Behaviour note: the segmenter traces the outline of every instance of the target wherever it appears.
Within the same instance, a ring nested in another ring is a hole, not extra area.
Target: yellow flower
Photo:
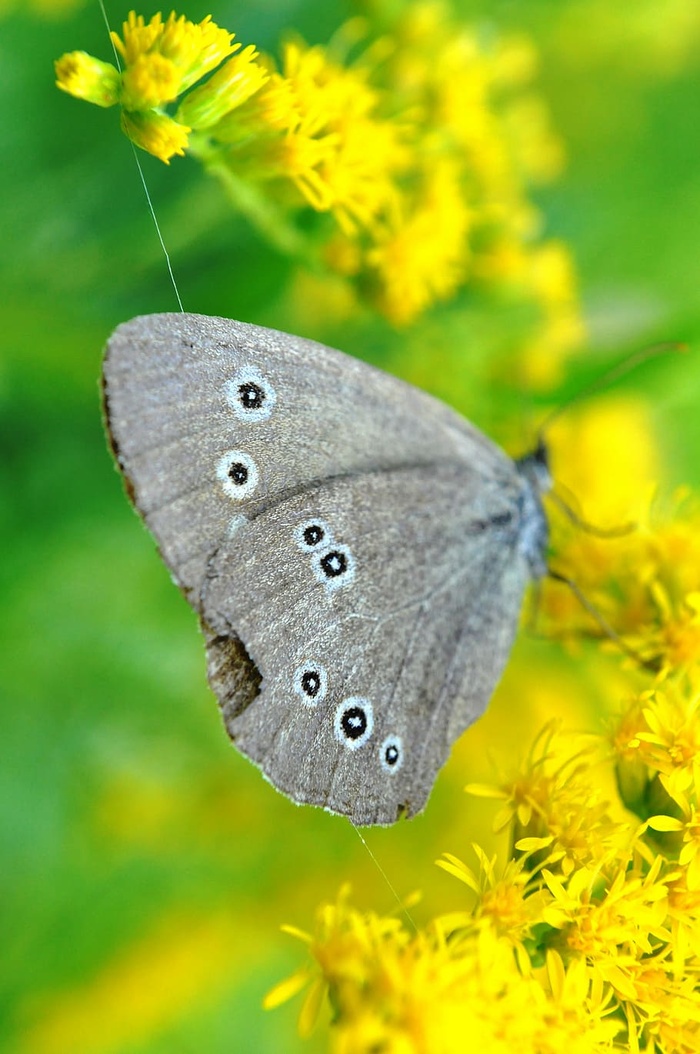
[[[256,101],[258,119],[270,128],[280,132],[296,127],[300,119],[300,110],[298,105],[296,88],[293,81],[276,72],[272,72],[264,90],[259,95]]]
[[[408,4],[381,38],[370,40],[364,20],[351,20],[327,48],[292,40],[283,47],[281,70],[250,46],[233,55],[241,46],[207,17],[197,25],[174,13],[146,20],[132,12],[113,41],[125,64],[119,87],[121,106],[131,114],[148,114],[180,101],[174,119],[180,130],[162,121],[124,120],[124,128],[139,125],[134,142],[165,160],[186,147],[225,184],[232,199],[267,233],[287,230],[278,241],[288,252],[303,244],[310,256],[352,278],[358,298],[363,295],[396,325],[407,325],[434,304],[452,297],[468,280],[516,289],[527,310],[534,301],[540,317],[524,326],[522,375],[541,384],[555,377],[565,355],[581,340],[583,331],[573,271],[562,247],[539,245],[540,217],[528,196],[528,184],[555,176],[563,151],[550,128],[546,105],[530,86],[536,67],[536,51],[524,37],[498,42],[454,21],[441,3]],[[332,215],[343,237],[327,223],[313,226],[311,238],[288,217],[304,206]],[[208,72],[213,76],[183,98],[183,94]],[[207,133],[188,141],[183,127]],[[350,61],[349,52],[362,43],[365,51]],[[346,265],[350,256],[359,262],[351,273]]]
[[[148,23],[132,11],[123,25],[123,39],[115,32],[111,33],[112,41],[124,60],[127,70],[145,57],[158,56],[172,65],[178,84],[177,95],[214,68],[235,50],[232,34],[220,28],[207,16],[198,24],[190,22],[183,16],[177,17],[173,11],[164,22],[160,13],[154,15]],[[148,102],[144,106],[134,105],[134,109],[150,108],[153,103]],[[161,101],[170,101],[176,96],[168,94]]]
[[[534,245],[522,245],[522,236],[506,231],[506,236],[497,242],[486,257],[489,272],[507,282],[514,292],[536,307],[537,317],[532,334],[524,340],[520,356],[520,373],[524,382],[536,388],[551,388],[561,380],[563,364],[570,353],[581,345],[585,337],[585,326],[581,311],[574,263],[569,249],[562,243],[554,240]],[[527,213],[523,207],[520,212],[523,222],[527,222]],[[484,274],[484,262],[479,266]]]
[[[569,249],[562,242],[551,240],[533,249],[527,256],[524,279],[531,287],[537,302],[551,309],[555,309],[563,305],[568,307],[576,298],[576,283],[573,263]]]
[[[591,489],[591,507],[584,510],[585,517],[598,526],[608,527],[615,523],[611,510],[618,509],[618,526],[629,525],[617,538],[599,538],[575,526],[565,524],[561,516],[552,516],[555,556],[553,566],[574,580],[589,602],[638,655],[664,675],[671,671],[697,671],[700,651],[700,509],[692,501],[677,502],[673,517],[656,512],[654,524],[650,511],[639,510],[640,495],[631,496],[636,485],[648,507],[650,487],[644,485],[644,475],[650,472],[655,458],[650,435],[643,430],[641,414],[630,405],[626,413],[621,405],[617,412],[618,421],[600,441],[594,439],[590,425],[584,424],[579,433],[577,475],[587,474],[589,458],[599,464],[607,456],[609,472],[600,474],[608,480]],[[564,586],[556,585],[543,589],[541,613],[549,613],[547,632],[603,636],[603,631]],[[558,462],[566,463],[567,440],[562,445],[557,438],[553,441],[555,476]],[[598,419],[614,423],[614,416],[609,412]],[[555,437],[563,435],[558,421],[553,430]],[[621,430],[626,416],[630,427],[626,434]],[[612,484],[619,480],[617,496]],[[621,448],[635,448],[632,454]]]
[[[696,773],[696,784],[690,797],[684,795],[677,791],[675,799],[681,807],[683,814],[682,818],[663,814],[653,816],[647,821],[649,827],[656,831],[666,833],[677,833],[682,835],[682,844],[678,858],[679,867],[685,869],[687,889],[692,893],[700,891],[700,805],[698,801],[697,785],[700,781],[700,773]]]
[[[700,890],[700,808],[697,804],[688,806],[684,824],[682,828],[683,834],[683,846],[679,855],[679,866],[687,868],[687,883],[689,891],[696,892]]]
[[[334,62],[321,47],[309,48],[299,42],[291,42],[284,49],[282,74],[273,74],[256,101],[256,114],[280,135],[267,147],[267,166],[269,175],[289,178],[309,204],[318,211],[332,211],[345,232],[371,228],[379,215],[391,205],[396,195],[394,179],[406,162],[406,153],[401,141],[401,127],[395,122],[381,119],[377,114],[379,94],[368,85],[368,72],[358,69],[345,69]]]
[[[564,149],[561,141],[553,132],[548,108],[542,99],[533,93],[522,95],[511,102],[504,116],[504,121],[512,147],[515,163],[526,178],[535,183],[549,183],[560,175],[564,166]]]
[[[518,35],[514,34],[496,42],[491,58],[493,84],[500,89],[511,89],[531,84],[537,74],[539,63],[539,55],[532,41],[525,35]]]
[[[192,124],[180,113],[175,120],[162,109],[241,46],[232,44],[233,35],[215,25],[209,15],[198,25],[172,12],[165,21],[158,13],[148,23],[132,11],[123,26],[123,39],[113,32],[112,40],[124,63],[124,73],[81,52],[65,55],[56,63],[57,83],[61,89],[102,106],[122,104],[122,128],[135,144],[167,163],[173,155],[184,154]],[[239,104],[263,83],[266,75],[253,64],[254,49],[248,47],[214,82],[213,89],[208,86],[182,109],[189,109],[203,121],[217,119],[227,109]],[[212,90],[219,97],[211,101]]]
[[[464,935],[446,934],[439,922],[412,936],[394,919],[361,914],[346,904],[347,893],[336,904],[321,907],[314,937],[293,930],[307,945],[316,963],[316,981],[313,968],[304,968],[270,992],[264,1004],[269,1008],[296,994],[305,985],[312,984],[300,1017],[300,1029],[306,1033],[327,994],[334,1012],[332,1049],[339,1054],[370,1054],[379,1050],[401,1054],[462,1054],[467,1036],[470,1049],[485,1054],[557,1054],[563,1047],[574,1054],[588,1054],[605,1049],[619,1029],[619,1022],[607,1020],[607,1008],[599,993],[592,992],[586,969],[576,962],[567,968],[553,955],[550,981],[546,986],[529,971],[521,972],[509,942],[500,939],[488,925]]]
[[[231,58],[203,85],[190,92],[179,106],[177,120],[196,129],[208,129],[224,118],[226,114],[240,106],[258,91],[269,78],[269,72],[255,61],[260,56],[253,45],[249,45],[238,54]]]
[[[487,926],[497,935],[508,940],[516,950],[521,968],[527,957],[522,942],[531,935],[533,926],[539,921],[543,907],[542,892],[536,889],[533,874],[524,867],[524,858],[508,861],[499,878],[496,869],[496,858],[489,859],[479,845],[473,844],[473,849],[479,861],[480,867],[478,875],[453,854],[446,853],[436,862],[438,866],[461,881],[478,896],[473,910],[439,917],[435,923],[447,934],[458,930]]]
[[[597,744],[589,741],[576,747],[573,737],[558,736],[553,722],[540,732],[515,779],[504,780],[499,788],[471,784],[466,788],[469,793],[503,800],[505,804],[495,818],[494,829],[500,831],[512,825],[514,846],[527,854],[539,852],[551,868],[554,863],[566,876],[579,866],[599,865],[614,856],[625,837],[625,830],[611,819],[608,804],[600,787],[589,777]]]
[[[135,112],[144,112],[174,100],[180,92],[181,75],[176,64],[159,53],[139,54],[123,73],[121,102],[125,110]]]
[[[60,89],[74,96],[103,107],[109,107],[119,102],[120,90],[120,74],[113,65],[103,62],[81,51],[64,54],[55,64],[56,84]]]
[[[650,585],[655,579],[666,579],[664,543],[660,544],[662,528],[651,529],[649,509],[654,479],[659,477],[658,457],[647,412],[637,400],[609,397],[562,415],[548,432],[556,491],[578,516],[601,529],[623,528],[618,537],[599,537],[569,522],[554,505],[550,517],[555,555],[552,565],[574,580],[591,604],[623,635],[643,626],[651,628],[656,622],[656,603]],[[568,589],[554,584],[543,589],[541,613],[552,612],[547,632],[584,632],[598,635],[602,632]],[[667,562],[672,564],[688,568],[693,565],[680,557]],[[577,496],[586,496],[583,509],[576,505]],[[599,471],[604,462],[607,471]]]
[[[152,111],[148,113],[131,113],[124,110],[122,114],[122,126],[125,133],[135,144],[166,163],[175,155],[183,155],[188,142],[188,135],[191,129],[180,124],[167,115]]]
[[[598,809],[600,793],[590,750],[572,750],[573,740],[546,726],[536,739],[516,781],[500,789],[474,788],[480,793],[509,799],[501,824],[510,826],[512,857],[503,866],[477,846],[478,873],[447,852],[437,864],[465,884],[477,898],[470,907],[437,916],[413,934],[400,919],[360,912],[350,906],[346,888],[334,905],[321,906],[313,936],[290,930],[306,944],[312,960],[271,992],[265,1004],[271,1007],[307,988],[299,1025],[306,1032],[326,1001],[332,1010],[332,1050],[341,1054],[371,1054],[376,1050],[412,1053],[461,1054],[467,1035],[471,1049],[488,1054],[556,1054],[563,1049],[574,1054],[654,1050],[659,1054],[689,1054],[699,1048],[700,1020],[697,981],[700,964],[700,774],[691,741],[681,732],[696,711],[647,717],[645,728],[656,728],[656,741],[641,740],[639,705],[618,732],[624,752],[642,747],[669,759],[678,747],[685,772],[690,764],[693,775],[677,798],[682,818],[658,814],[641,826],[627,821],[614,825]],[[680,843],[678,864],[659,853],[651,831],[670,832]],[[563,816],[569,830],[591,832],[571,849],[560,829]],[[673,718],[678,735],[667,734]],[[641,707],[650,706],[651,691]]]
[[[639,812],[641,825],[602,793],[606,774],[599,768],[604,737],[564,736],[552,722],[541,729],[517,775],[494,786],[472,786],[470,792],[504,801],[494,827],[509,834],[510,858],[502,865],[476,845],[477,872],[447,852],[437,864],[468,887],[476,899],[464,909],[440,914],[413,935],[399,920],[361,914],[349,906],[346,891],[336,906],[322,908],[314,937],[304,937],[314,960],[272,993],[271,1003],[311,985],[301,1016],[305,1028],[326,997],[333,1011],[332,1050],[345,1054],[377,1051],[461,1053],[466,1035],[474,1049],[492,1054],[551,1054],[562,1049],[583,1054],[651,1050],[661,1054],[687,1054],[698,1049],[700,1018],[697,982],[700,971],[700,697],[691,668],[683,672],[667,670],[631,699],[611,736],[614,752],[604,760],[616,763],[622,801]],[[663,544],[644,538],[652,580],[671,552],[681,559],[695,551],[693,538],[675,524]],[[677,567],[663,577],[670,595],[698,569]]]
[[[292,104],[282,130],[292,130],[301,127],[310,135],[353,119],[366,116],[376,110],[380,94],[368,85],[368,71],[350,68],[346,69],[333,60],[325,49],[319,46],[309,47],[300,41],[290,41],[284,46],[281,78],[289,85]],[[273,77],[271,86],[280,86],[277,78]]]
[[[676,670],[689,667],[700,662],[700,591],[695,589],[680,598],[676,606],[660,582],[655,588],[655,598],[662,617],[662,624],[659,629],[658,639],[658,648],[666,658],[667,666]]]
[[[652,1050],[667,1054],[691,1054],[697,1050],[700,1037],[700,1004],[697,998],[697,980],[694,968],[683,978],[670,977],[664,956],[657,954],[633,963],[629,968],[629,997],[621,1000],[619,1006],[629,1022],[629,1042],[621,1050]]]
[[[411,4],[395,29],[398,43],[390,62],[391,87],[405,104],[421,114],[415,144],[417,156],[438,149],[461,168],[463,204],[468,201],[473,248],[468,276],[489,285],[504,285],[507,295],[537,306],[540,315],[526,335],[520,356],[523,380],[542,387],[559,379],[564,358],[583,343],[584,327],[572,264],[564,247],[537,244],[542,224],[537,210],[528,199],[528,185],[555,179],[563,165],[563,146],[552,130],[546,103],[530,86],[537,67],[537,55],[530,41],[522,37],[485,42],[473,29],[453,22],[445,4]]]
[[[643,878],[635,875],[634,871],[620,869],[608,889],[600,890],[600,875],[583,867],[564,883],[545,868],[543,876],[554,898],[553,904],[544,910],[543,918],[556,928],[563,930],[566,944],[572,952],[586,957],[601,972],[601,976],[625,996],[630,993],[618,973],[624,965],[653,950],[653,941],[668,939],[668,934],[663,928],[667,913],[667,890],[663,879],[659,875],[663,861],[657,857],[654,865]]]
[[[677,681],[666,683],[644,697],[642,713],[644,722],[636,734],[640,754],[646,765],[667,777],[671,777],[677,772],[685,773],[688,778],[683,781],[686,788],[690,783],[691,774],[700,763],[700,694],[686,690]]]
[[[680,976],[685,966],[686,961],[694,959],[700,961],[700,890],[689,890],[687,882],[687,875],[683,870],[669,876],[668,887],[668,905],[670,925],[672,935],[671,944],[672,964],[675,977]]]
[[[384,314],[396,324],[403,325],[412,321],[435,301],[447,299],[465,279],[469,254],[468,239],[472,214],[466,205],[464,188],[460,184],[458,168],[451,160],[438,160],[423,177],[423,186],[417,194],[404,196],[399,203],[399,216],[375,232],[375,244],[366,254],[367,264],[378,285],[376,298]]]

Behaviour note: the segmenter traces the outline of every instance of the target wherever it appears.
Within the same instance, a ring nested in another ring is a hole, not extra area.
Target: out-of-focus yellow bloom
[[[661,474],[661,466],[648,406],[635,396],[609,394],[595,399],[587,399],[579,406],[572,407],[558,417],[546,434],[551,453],[555,490],[562,485],[573,502],[582,501],[574,508],[584,519],[602,528],[613,528],[638,519],[648,511],[649,496]],[[564,528],[558,517],[554,517],[557,530]],[[574,529],[571,533],[579,537],[581,533]],[[617,558],[613,541],[612,556]]]
[[[669,671],[696,667],[700,653],[700,508],[679,491],[672,515],[653,505],[654,479],[661,475],[651,429],[644,407],[628,399],[608,399],[579,411],[567,412],[550,430],[555,489],[574,512],[599,529],[620,529],[616,537],[598,537],[583,525],[571,523],[554,504],[550,516],[553,538],[552,566],[574,580],[586,598],[639,655]],[[571,636],[605,634],[565,586],[551,582],[543,589],[538,617],[542,616],[548,633]],[[586,495],[586,506],[579,511],[571,495]],[[559,488],[560,471],[567,488]]]
[[[659,648],[667,657],[668,664],[675,668],[697,664],[700,660],[700,591],[694,590],[680,599],[677,612],[673,611],[672,605],[668,598],[663,596],[660,586],[657,595],[659,607],[663,611],[664,619],[660,632],[661,639]]]
[[[564,168],[565,160],[563,144],[553,131],[549,111],[542,98],[532,93],[527,93],[511,102],[506,112],[504,119],[512,146],[515,163],[526,178],[534,183],[548,183],[558,178]]]
[[[435,301],[447,299],[464,280],[469,256],[468,238],[471,214],[465,202],[455,164],[450,160],[441,160],[425,174],[422,190],[403,203],[401,216],[383,230],[377,232],[376,245],[367,252],[367,265],[377,284],[376,298],[385,315],[397,324],[407,324]]]
[[[275,70],[272,73],[264,91],[256,98],[255,116],[267,126],[280,132],[297,127],[301,117],[296,90],[292,80],[285,78]]]
[[[514,33],[506,38],[497,41],[492,54],[492,79],[494,86],[499,90],[511,90],[530,85],[536,77],[539,66],[539,55],[533,42],[527,35],[518,35]]]
[[[565,301],[543,303],[527,278],[540,224],[535,208],[528,201],[528,184],[555,178],[563,164],[563,149],[549,126],[546,108],[529,86],[536,69],[536,55],[530,42],[520,37],[486,46],[474,30],[453,21],[446,4],[430,2],[408,5],[393,29],[397,44],[383,75],[389,92],[408,114],[416,115],[413,141],[417,157],[427,157],[429,166],[451,164],[456,195],[448,199],[455,225],[448,227],[443,221],[449,210],[445,198],[431,200],[432,209],[424,208],[411,192],[402,201],[403,211],[391,221],[388,244],[386,229],[381,232],[378,246],[368,248],[368,264],[380,268],[379,276],[387,289],[378,298],[383,309],[395,322],[408,323],[430,304],[451,296],[470,276],[491,286],[502,284],[526,303],[537,302],[544,317],[538,332],[538,364],[530,373],[541,385],[559,374],[563,358],[582,342],[583,328],[574,281],[569,282]],[[432,287],[411,264],[413,259],[436,260],[435,272],[443,279]],[[533,356],[530,339],[521,357],[527,362]],[[518,262],[519,272],[516,279],[506,258]],[[403,279],[400,266],[405,259],[407,278]]]
[[[513,844],[527,854],[539,852],[550,868],[554,866],[567,876],[578,866],[593,861],[599,866],[618,851],[621,834],[619,826],[610,818],[608,803],[589,775],[599,745],[590,737],[577,741],[576,737],[564,737],[557,733],[556,726],[551,723],[543,728],[523,762],[516,779],[507,779],[499,786],[469,785],[467,789],[472,794],[499,799],[504,802],[494,821],[494,830],[512,829]]]
[[[560,241],[536,242],[534,232],[538,222],[536,214],[523,203],[508,209],[509,224],[498,223],[483,252],[474,262],[474,271],[482,282],[499,285],[508,290],[512,299],[531,305],[535,310],[534,321],[524,340],[518,360],[518,376],[525,385],[539,389],[551,387],[560,381],[564,362],[571,352],[582,345],[586,335],[585,324],[581,313],[575,266],[569,249]],[[510,362],[506,367],[511,374],[514,366]],[[497,221],[500,210],[494,212]]]
[[[585,328],[580,308],[575,268],[568,248],[560,241],[550,241],[532,248],[524,257],[520,280],[536,306],[540,316],[533,335],[526,342],[521,357],[523,379],[534,388],[550,387],[561,379],[562,365],[571,350],[581,346],[585,338]]]
[[[630,525],[619,537],[600,538],[575,525],[566,526],[556,517],[554,566],[572,578],[591,604],[638,655],[662,671],[696,670],[700,655],[700,508],[679,494],[673,519],[652,508],[639,513],[639,493],[629,515],[618,520],[619,526]],[[603,631],[563,586],[553,584],[543,590],[541,614],[546,618],[547,632],[575,635],[581,631],[604,637]],[[597,516],[595,500],[585,511],[587,519],[607,527],[616,522],[602,512],[607,501],[604,484]],[[601,475],[620,480],[618,499],[623,498],[634,475],[607,471]],[[639,444],[625,459],[631,464],[640,457],[646,441],[642,433]],[[611,459],[609,470],[615,456],[615,431],[608,432]],[[636,447],[630,433],[625,440],[619,436],[626,447]],[[616,497],[611,488],[609,509],[615,507]],[[604,439],[600,454],[604,460]],[[648,485],[641,493],[649,495]]]
[[[308,47],[295,40],[284,48],[282,72],[274,74],[256,101],[256,113],[282,136],[270,143],[267,155],[271,174],[291,179],[307,202],[318,211],[332,211],[345,232],[351,235],[358,227],[370,229],[380,214],[389,207],[396,194],[394,180],[407,161],[406,150],[401,141],[401,128],[395,121],[383,119],[378,113],[379,93],[369,85],[367,69],[341,67],[320,47]]]

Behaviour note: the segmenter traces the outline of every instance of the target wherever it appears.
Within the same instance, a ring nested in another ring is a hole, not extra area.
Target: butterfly
[[[510,653],[526,585],[546,573],[547,524],[541,498],[551,485],[544,443],[516,462],[459,414],[425,393],[377,369],[310,340],[227,319],[182,313],[142,316],[119,326],[107,344],[103,376],[105,414],[112,447],[132,501],[154,537],[172,576],[199,617],[206,647],[208,677],[233,743],[289,798],[347,816],[357,825],[389,824],[422,811],[453,742],[484,711]]]

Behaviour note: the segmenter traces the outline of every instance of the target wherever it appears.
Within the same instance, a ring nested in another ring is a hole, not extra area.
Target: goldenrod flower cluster
[[[595,610],[636,656],[663,676],[684,671],[697,681],[700,670],[700,507],[687,493],[679,492],[674,499],[675,515],[656,507],[649,497],[636,522],[623,525],[618,538],[603,538],[575,527],[559,529],[556,566],[572,577]],[[550,585],[543,593],[539,617],[548,634],[564,634],[573,638],[586,634],[605,638],[606,628],[584,611],[566,587]]]
[[[119,104],[122,108],[122,128],[135,144],[167,163],[173,155],[184,154],[195,120],[203,127],[208,127],[258,88],[267,77],[254,61],[254,49],[247,48],[240,52],[240,44],[233,44],[233,35],[215,25],[209,16],[197,25],[172,12],[165,21],[158,13],[148,23],[132,11],[123,26],[122,37],[112,32],[112,42],[123,66],[121,73],[114,65],[100,61],[80,51],[65,54],[56,64],[57,86],[70,94],[105,107]],[[163,108],[175,101],[205,75],[221,65],[203,98],[201,88],[192,91],[172,118]]]
[[[500,865],[475,844],[476,870],[448,853],[437,864],[468,887],[471,903],[465,910],[437,917],[416,932],[400,917],[382,917],[353,908],[344,889],[336,903],[320,907],[314,935],[287,928],[307,944],[311,963],[270,992],[265,1005],[272,1007],[307,988],[299,1029],[307,1034],[326,1000],[332,1009],[331,1049],[340,1053],[385,1052],[451,1054],[467,1049],[492,1054],[554,1054],[563,1050],[584,1054],[623,1051],[689,1054],[700,1049],[700,731],[699,696],[686,677],[651,686],[625,708],[609,738],[567,736],[550,724],[540,733],[520,771],[497,786],[472,786],[468,791],[503,802],[494,826],[510,835],[511,859]],[[614,770],[621,798],[607,801],[601,789],[601,767]]]
[[[467,786],[470,795],[498,803],[492,826],[504,850],[490,858],[478,844],[471,847],[476,867],[448,852],[436,863],[466,889],[464,910],[434,916],[417,929],[407,912],[385,917],[355,909],[344,889],[336,903],[321,906],[313,935],[286,928],[308,945],[309,963],[267,995],[270,1008],[306,989],[299,1025],[306,1034],[320,1014],[331,1019],[330,1047],[334,1052],[458,1054],[467,1049],[492,1054],[530,1054],[628,1052],[690,1054],[700,1049],[700,511],[690,493],[683,493],[667,515],[641,516],[650,496],[636,497],[641,521],[617,538],[598,539],[577,526],[560,530],[562,551],[558,558],[640,658],[636,665],[617,648],[622,670],[613,716],[594,734],[569,734],[552,721],[541,730],[519,766],[491,783]],[[600,471],[601,457],[586,437],[590,423],[607,446],[612,478],[591,489],[591,513],[606,517],[633,506],[632,491],[648,473],[658,470],[639,406],[620,399],[588,408],[573,424],[557,424],[559,453],[566,458],[568,439],[577,444],[579,470],[586,473],[588,460]],[[575,596],[558,613],[544,590],[544,616],[577,626]],[[640,433],[648,442],[636,444],[633,466],[626,448]],[[616,434],[626,449],[615,451]]]
[[[529,196],[531,187],[557,178],[563,163],[563,147],[552,131],[545,103],[533,89],[538,57],[527,39],[486,40],[475,30],[455,21],[444,4],[429,0],[405,5],[391,30],[372,38],[372,26],[358,19],[343,27],[329,47],[309,46],[297,38],[283,45],[280,66],[250,45],[243,48],[208,18],[196,25],[183,17],[155,15],[148,23],[132,12],[120,35],[112,34],[123,70],[78,51],[63,56],[56,65],[58,87],[99,106],[121,105],[123,129],[135,144],[166,162],[187,150],[222,181],[235,201],[285,250],[294,252],[318,270],[333,271],[397,325],[409,323],[434,304],[450,298],[465,284],[497,290],[507,301],[530,304],[533,320],[523,340],[531,378],[546,382],[563,355],[580,344],[583,334],[574,273],[566,246],[541,240],[541,219]],[[327,217],[309,234],[308,225],[294,222],[305,207]]]

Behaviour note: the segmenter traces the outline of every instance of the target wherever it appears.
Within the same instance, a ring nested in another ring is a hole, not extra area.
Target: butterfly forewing
[[[135,503],[158,541],[165,560],[195,605],[209,556],[242,517],[286,491],[345,472],[458,459],[473,461],[486,476],[509,472],[509,462],[494,444],[448,408],[421,392],[359,362],[316,343],[229,320],[182,314],[139,317],[119,327],[109,342],[104,367],[105,404],[114,450],[134,495]],[[221,484],[229,454],[234,471],[225,490]]]

